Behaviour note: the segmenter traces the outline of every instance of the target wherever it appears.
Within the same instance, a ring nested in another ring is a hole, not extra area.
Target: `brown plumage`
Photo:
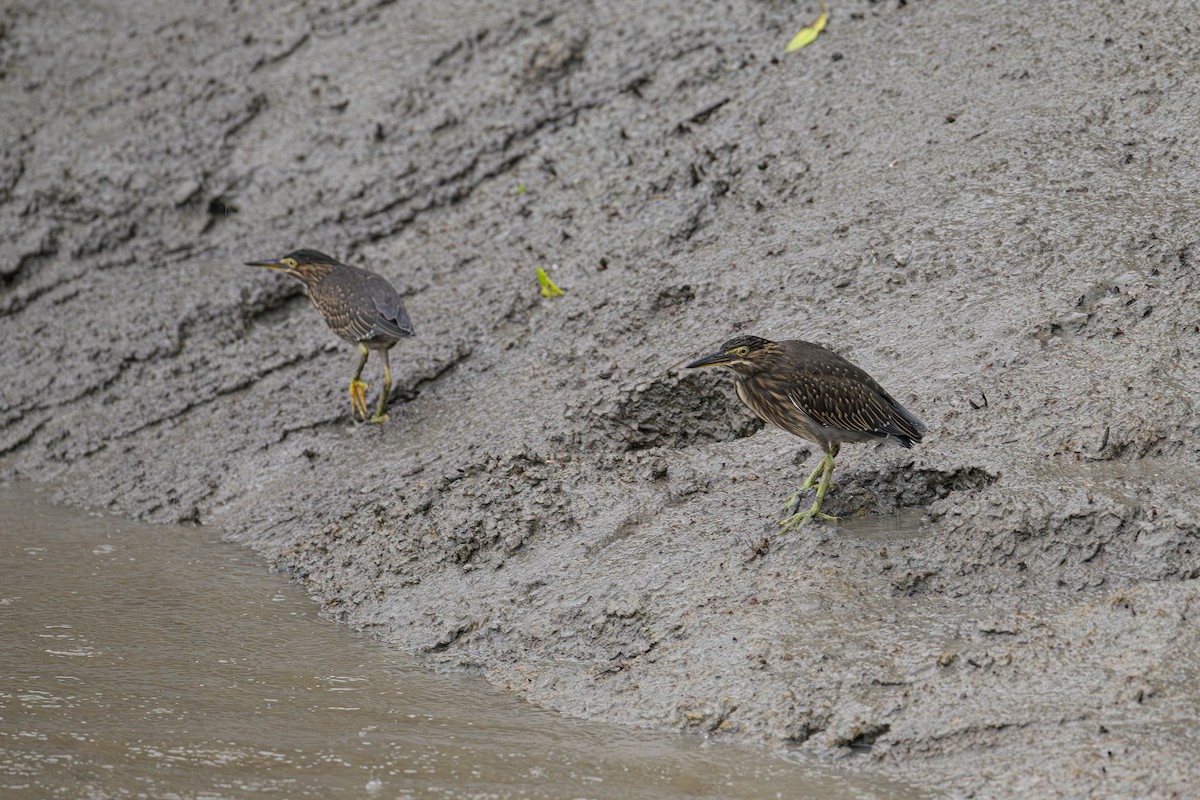
[[[377,423],[386,420],[385,408],[391,384],[388,350],[403,338],[413,335],[414,329],[399,295],[384,278],[368,270],[344,264],[329,256],[311,249],[299,249],[279,259],[249,262],[248,265],[281,271],[303,282],[313,305],[334,333],[359,347],[360,359],[350,385],[352,408],[365,422],[369,418],[364,394],[369,385],[359,380],[371,350],[379,351],[384,362],[385,382],[375,413],[368,420]]]
[[[887,393],[872,377],[843,357],[816,344],[800,340],[774,342],[754,336],[743,336],[726,342],[719,351],[690,363],[688,369],[722,365],[737,373],[736,387],[739,398],[761,419],[784,430],[820,445],[825,457],[799,491],[790,498],[786,507],[789,511],[798,500],[800,492],[812,487],[819,474],[821,478],[815,503],[809,510],[792,515],[783,523],[786,528],[798,526],[818,513],[831,481],[834,460],[843,442],[893,441],[907,448],[920,441],[927,429],[922,422]]]

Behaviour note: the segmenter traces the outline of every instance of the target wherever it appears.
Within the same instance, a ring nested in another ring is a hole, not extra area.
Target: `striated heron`
[[[344,264],[329,256],[311,249],[298,249],[279,259],[247,262],[247,265],[281,271],[303,282],[313,305],[333,332],[345,340],[358,346],[360,359],[350,384],[352,411],[368,422],[368,411],[365,395],[369,385],[360,379],[371,350],[380,351],[384,364],[384,386],[374,414],[369,419],[373,424],[388,420],[384,411],[392,384],[388,352],[400,339],[414,335],[414,329],[399,295],[384,278],[370,271]]]
[[[764,421],[819,445],[825,454],[818,466],[785,505],[785,512],[790,513],[799,501],[800,493],[817,485],[816,501],[805,511],[794,513],[781,523],[785,530],[797,527],[817,515],[830,521],[837,518],[819,512],[831,482],[835,458],[844,442],[893,441],[908,449],[926,433],[926,426],[885,391],[872,377],[843,357],[816,344],[800,340],[772,341],[748,335],[727,341],[720,350],[686,365],[690,369],[714,366],[728,367],[737,373],[736,388],[740,400]]]

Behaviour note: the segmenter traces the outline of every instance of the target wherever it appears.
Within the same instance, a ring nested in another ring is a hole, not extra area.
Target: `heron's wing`
[[[412,336],[415,330],[400,297],[389,283],[379,275],[371,274],[368,284],[372,300],[379,316],[375,323],[376,333],[399,337]]]
[[[829,428],[859,433],[884,439],[890,436],[906,447],[915,441],[920,441],[925,431],[924,426],[863,371],[847,363],[830,366],[815,373],[796,377],[787,397],[795,408],[819,424]]]

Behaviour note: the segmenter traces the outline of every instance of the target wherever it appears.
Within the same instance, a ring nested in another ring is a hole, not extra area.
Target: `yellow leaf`
[[[828,13],[824,0],[820,0],[821,13],[817,19],[812,25],[802,28],[793,38],[785,48],[785,52],[791,52],[804,47],[814,41],[824,29],[828,20]]]
[[[545,297],[561,296],[565,293],[551,281],[544,269],[539,267],[536,271],[538,283],[541,285],[541,294]]]

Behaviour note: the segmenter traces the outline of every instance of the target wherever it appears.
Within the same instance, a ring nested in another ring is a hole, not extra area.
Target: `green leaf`
[[[560,296],[565,293],[551,281],[544,269],[539,267],[536,271],[538,283],[541,285],[541,294],[546,298]]]
[[[791,52],[804,47],[813,42],[824,29],[828,20],[828,11],[823,0],[819,0],[821,13],[817,19],[812,25],[802,28],[793,38],[785,48],[785,52]]]

